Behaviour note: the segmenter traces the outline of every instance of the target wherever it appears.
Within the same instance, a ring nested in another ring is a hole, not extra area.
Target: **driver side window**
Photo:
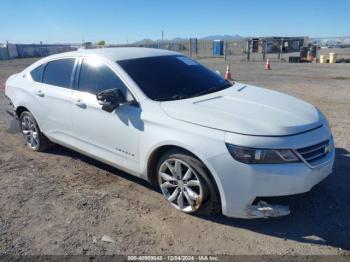
[[[81,66],[79,78],[78,89],[83,92],[88,92],[94,95],[102,91],[109,89],[120,89],[128,101],[132,100],[132,96],[125,85],[119,77],[106,65],[98,59],[94,58],[84,58]]]

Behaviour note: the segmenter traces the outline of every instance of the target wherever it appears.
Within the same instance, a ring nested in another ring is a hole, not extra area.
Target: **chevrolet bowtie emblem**
[[[329,144],[325,146],[324,152],[327,153],[331,152],[332,148],[332,144]]]

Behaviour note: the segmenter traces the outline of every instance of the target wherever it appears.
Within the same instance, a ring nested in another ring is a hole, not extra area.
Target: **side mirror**
[[[114,110],[119,106],[127,102],[126,98],[124,96],[120,90],[121,89],[108,89],[97,93],[96,97],[100,105],[102,105],[102,109],[108,112],[112,112]]]

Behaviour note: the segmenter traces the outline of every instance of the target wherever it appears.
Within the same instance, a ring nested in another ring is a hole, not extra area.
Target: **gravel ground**
[[[329,119],[334,135],[337,148],[337,154],[334,173],[310,192],[290,199],[292,214],[286,217],[271,219],[247,220],[228,218],[223,216],[209,217],[200,217],[183,214],[176,211],[167,204],[160,193],[151,189],[146,182],[77,153],[59,146],[46,153],[31,153],[24,145],[23,139],[14,127],[14,123],[4,111],[6,100],[1,92],[0,102],[0,253],[5,254],[184,254],[339,254],[350,254],[350,189],[350,65],[342,64],[272,64],[272,71],[264,71],[262,63],[232,63],[232,75],[239,81],[269,88],[293,95],[312,103],[321,109]],[[21,70],[34,61],[34,59],[17,60],[0,62],[0,84],[9,76]],[[203,63],[214,69],[218,69],[224,72],[225,65],[222,59],[202,59]],[[104,235],[110,236],[114,243],[101,241]]]

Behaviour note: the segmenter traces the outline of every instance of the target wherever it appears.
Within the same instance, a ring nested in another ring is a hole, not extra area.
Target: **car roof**
[[[80,49],[76,51],[68,52],[55,55],[56,58],[59,58],[75,56],[87,56],[85,55],[101,56],[105,58],[110,59],[113,61],[118,61],[138,58],[149,57],[159,56],[174,55],[183,55],[177,52],[159,49],[152,48],[134,47],[118,47],[116,48],[108,48],[86,49]]]

